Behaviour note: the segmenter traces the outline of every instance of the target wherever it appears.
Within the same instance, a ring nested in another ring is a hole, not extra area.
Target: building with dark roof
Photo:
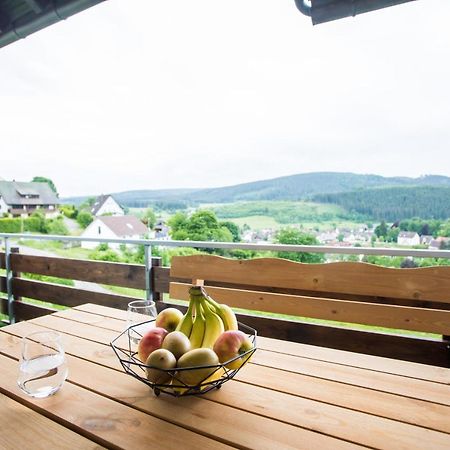
[[[96,199],[89,212],[94,216],[111,215],[123,215],[125,214],[124,210],[116,200],[112,196],[108,194],[109,195],[101,195],[98,197]]]
[[[0,181],[0,214],[9,214],[15,217],[26,217],[34,212],[39,211],[48,217],[54,216],[58,214],[58,207],[59,201],[56,194],[47,183],[41,182],[27,182],[5,181]]]

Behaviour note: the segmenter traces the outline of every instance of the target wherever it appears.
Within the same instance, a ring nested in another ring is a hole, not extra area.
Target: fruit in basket
[[[168,331],[160,327],[156,327],[147,332],[140,340],[138,346],[138,358],[143,362],[145,362],[150,354],[155,350],[160,348],[162,344],[164,339],[168,333]]]
[[[252,348],[253,344],[246,334],[239,330],[229,330],[221,334],[216,341],[213,348],[218,357],[220,362],[224,363],[243,354]],[[239,369],[250,357],[247,355],[226,364],[226,367],[230,369]]]
[[[202,306],[200,300],[194,299],[195,309],[195,318],[193,322],[192,329],[189,338],[191,345],[191,349],[200,348],[202,345],[203,339],[204,337],[206,324]]]
[[[169,332],[175,331],[177,327],[183,318],[183,315],[181,311],[175,308],[166,308],[159,313],[156,318],[155,323],[156,327],[160,327],[165,329]]]
[[[154,383],[159,384],[163,384],[167,383],[171,380],[171,376],[170,372],[165,372],[165,370],[175,368],[176,364],[176,359],[174,355],[168,350],[162,348],[153,351],[148,357],[145,364],[153,368],[146,368],[146,375],[148,380]]]
[[[215,366],[219,364],[219,359],[215,352],[209,348],[200,348],[191,350],[183,355],[177,362],[177,367],[182,368],[199,367],[195,369],[182,370],[177,372],[177,378],[183,383],[187,385],[194,386],[202,382],[214,373],[216,368],[214,367],[201,367],[204,366]]]
[[[205,303],[203,309],[204,314],[205,318],[205,331],[203,339],[201,346],[203,348],[213,348],[214,344],[217,339],[224,331],[224,325],[222,320],[219,315],[214,312],[209,306],[209,305]]]
[[[211,309],[221,318],[224,325],[224,331],[231,330],[238,330],[238,325],[236,317],[232,309],[228,305],[224,304],[220,304],[215,301],[209,296],[205,292],[205,299]]]
[[[188,310],[179,323],[176,329],[176,331],[180,331],[186,335],[188,337],[189,337],[192,329],[193,323],[193,316],[195,312],[195,304],[191,297],[191,300],[188,306]]]
[[[189,339],[186,335],[179,331],[174,331],[166,335],[162,344],[162,348],[168,350],[174,355],[177,360],[184,354],[188,352],[191,348],[191,343]]]

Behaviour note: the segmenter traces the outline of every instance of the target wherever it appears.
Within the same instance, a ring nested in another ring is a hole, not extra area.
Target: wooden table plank
[[[427,442],[432,442],[434,447],[439,448],[449,443],[449,436],[395,422],[340,408],[290,396],[265,389],[261,395],[261,389],[248,386],[243,389],[238,383],[231,382],[219,392],[212,393],[210,398],[218,397],[216,401],[229,405],[232,397],[235,407],[246,409],[246,404],[250,404],[253,408],[253,412],[257,411],[261,415],[267,409],[267,405],[271,405],[271,413],[279,420],[288,421],[289,414],[293,411],[300,412],[297,416],[291,415],[290,420],[297,424],[310,427],[321,432],[338,436],[342,438],[355,441],[379,448],[391,448],[385,445],[404,446],[408,448],[421,448],[416,445],[427,432]],[[97,383],[102,377],[99,373],[86,377],[88,371],[85,367],[80,373],[80,380],[87,379]],[[105,389],[104,386],[117,385],[117,375],[115,375],[115,382],[105,379],[100,382],[100,386],[91,386],[93,390]],[[386,432],[393,436],[388,442],[385,438]],[[131,386],[123,391],[127,393],[131,391]],[[224,414],[218,414],[218,419],[222,418]],[[148,396],[144,396],[144,401],[148,401]],[[227,387],[229,393],[224,392]],[[137,382],[131,379],[132,384]],[[176,402],[180,400],[169,399]],[[147,392],[146,386],[142,385]],[[229,394],[233,392],[233,397]],[[245,402],[241,401],[245,397]]]
[[[395,375],[331,363],[258,349],[253,356],[251,364],[256,364],[302,374],[367,388],[379,391],[386,392],[445,405],[450,406],[450,390],[447,385],[411,378],[406,384],[404,377]],[[106,344],[117,336],[116,332],[102,328],[76,322],[51,315],[33,319],[31,323],[38,324],[52,329]]]
[[[372,370],[426,380],[450,385],[450,369],[422,364],[351,352],[279,340],[258,336],[258,347],[262,349],[282,353],[313,359]],[[115,327],[122,321],[126,320],[126,311],[116,309],[108,308],[104,306],[92,304],[84,304],[68,311],[67,318],[71,317],[71,311],[78,310],[100,315],[104,317],[114,317],[118,322],[114,321],[114,327],[106,327],[120,332],[120,329]]]
[[[167,449],[180,448],[199,448],[214,449],[227,447],[221,443],[131,408],[75,385],[71,383],[65,383],[62,389],[55,395],[44,399],[35,399],[24,394],[17,386],[17,362],[7,357],[0,355],[0,362],[2,369],[2,381],[0,388],[1,392],[28,407],[57,421],[67,428],[74,429],[81,434],[102,445],[111,447],[111,443],[118,447],[134,449],[157,444],[161,448]]]
[[[0,393],[0,448],[5,449],[21,448],[39,450],[58,449],[65,450],[90,450],[102,449],[103,447],[36,412]]]
[[[109,343],[123,326],[125,312],[121,311],[110,313],[108,308],[96,312],[97,306],[83,305],[78,309],[4,328],[0,333],[0,352],[14,358],[19,354],[19,336],[32,330],[49,328],[63,331],[70,366],[69,387],[75,383],[79,389],[176,427],[180,425],[184,431],[194,430],[204,438],[216,437],[224,444],[228,443],[241,448],[348,448],[362,444],[373,448],[446,449],[450,447],[449,405],[445,373],[430,372],[431,382],[422,374],[421,365],[392,367],[404,371],[403,375],[379,371],[383,358],[362,362],[373,368],[354,366],[355,354],[344,353],[341,364],[338,351],[331,351],[330,362],[320,350],[316,356],[310,348],[306,348],[306,353],[299,353],[298,344],[284,346],[281,341],[267,340],[264,348],[257,351],[253,360],[238,375],[237,379],[229,382],[220,390],[209,393],[204,397],[175,399],[167,396],[157,398],[150,393],[148,387],[123,373],[117,361],[108,357]]]
[[[277,391],[282,392],[348,408],[425,427],[439,431],[450,432],[450,422],[446,419],[450,414],[450,408],[445,406],[430,403],[344,384],[251,364],[247,364],[246,369],[239,372],[236,379],[244,383],[267,388]],[[66,345],[66,353],[87,359],[122,372],[122,368],[110,348],[98,343],[91,343],[80,338],[62,334]],[[18,357],[19,353],[17,346],[19,339],[8,338],[0,336],[0,352]],[[23,322],[3,329],[7,332],[20,337],[28,331]],[[28,326],[33,325],[32,331],[46,329],[29,323]],[[258,413],[264,409],[263,404],[253,409]],[[105,358],[107,351],[111,353],[109,358]],[[87,351],[94,350],[87,354],[85,348],[87,343]],[[95,358],[100,354],[102,358]]]
[[[155,397],[148,387],[129,376],[84,360],[68,356],[69,372],[69,380],[79,385],[87,388],[103,396],[114,399],[137,408],[163,420],[183,427],[240,448],[268,449],[277,448],[284,449],[309,448],[315,443],[325,448],[357,448],[350,444],[331,437],[324,436],[302,428],[279,422],[274,427],[270,419],[226,406],[218,403],[210,402],[203,398],[190,397],[179,399],[166,396]],[[16,346],[8,345],[8,355],[18,358],[20,350],[18,339]],[[251,432],[255,429],[259,430],[256,436]],[[298,441],[302,443],[299,447],[294,443]]]

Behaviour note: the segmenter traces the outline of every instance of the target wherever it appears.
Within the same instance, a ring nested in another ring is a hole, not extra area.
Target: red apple
[[[147,332],[140,340],[138,346],[138,358],[143,362],[145,362],[150,354],[155,350],[160,348],[165,337],[169,333],[165,329],[160,327],[156,327]]]
[[[179,323],[183,317],[183,315],[181,311],[175,308],[166,308],[160,312],[156,318],[155,323],[156,327],[161,327],[165,329],[169,332],[175,331]]]
[[[246,334],[239,330],[230,330],[222,333],[217,339],[214,345],[213,349],[219,358],[220,363],[224,363],[250,350],[254,346]],[[248,355],[242,358],[239,358],[225,365],[228,369],[238,369],[249,359]]]

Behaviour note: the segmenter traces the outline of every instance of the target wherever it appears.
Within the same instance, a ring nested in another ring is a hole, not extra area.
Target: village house
[[[418,233],[414,232],[401,231],[398,236],[397,240],[397,244],[401,246],[412,246],[419,245],[420,243],[420,237]]]
[[[14,217],[27,217],[37,211],[42,212],[46,218],[56,217],[59,213],[58,208],[59,201],[56,193],[50,188],[49,184],[41,182],[24,182],[8,181],[0,180],[0,215],[8,214]]]
[[[169,232],[169,228],[166,224],[163,219],[158,219],[154,227],[154,231],[155,233],[154,237],[157,239],[165,240],[169,240],[170,239]]]
[[[420,241],[421,245],[424,245],[429,246],[433,240],[434,239],[432,235],[423,235],[421,236],[420,237]]]
[[[90,211],[92,215],[96,217],[106,215],[119,216],[123,216],[125,213],[124,209],[120,206],[118,202],[110,195],[102,195],[97,198],[92,206]]]
[[[139,239],[145,237],[148,231],[147,227],[136,217],[131,215],[121,216],[101,216],[96,218],[85,230],[81,237],[96,238],[125,239]],[[99,244],[98,242],[90,241],[83,241],[80,247],[91,249],[96,248]],[[118,250],[121,244],[119,243],[110,243],[109,247],[113,249]]]

